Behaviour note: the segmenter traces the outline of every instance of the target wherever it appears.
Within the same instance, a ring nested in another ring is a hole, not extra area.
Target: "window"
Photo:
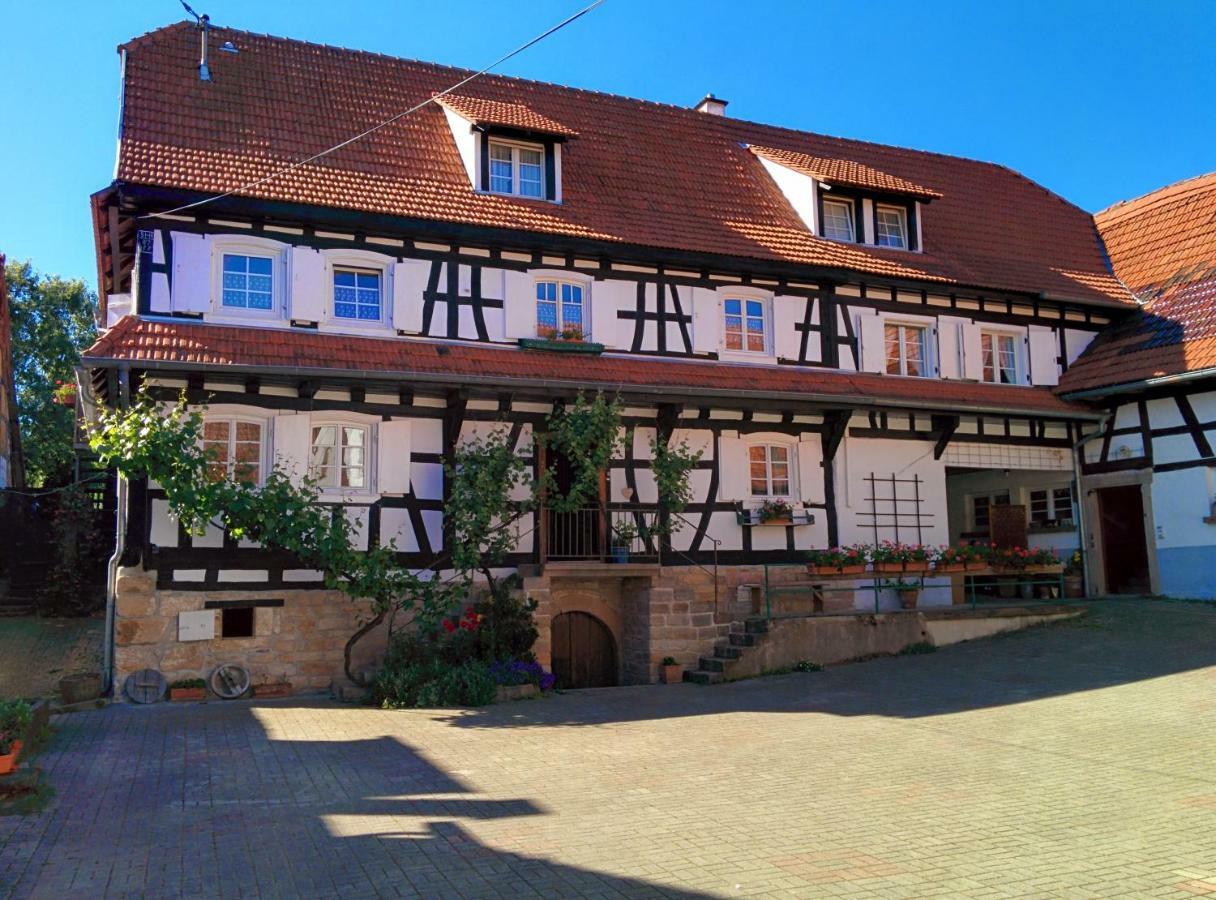
[[[759,299],[737,298],[726,298],[723,303],[724,325],[724,344],[726,350],[763,353],[767,350],[765,312],[765,302]]]
[[[538,147],[530,147],[491,141],[489,145],[489,165],[490,183],[489,188],[492,192],[534,198],[543,198],[545,194],[544,173],[544,150]]]
[[[333,269],[334,317],[376,322],[381,320],[382,273],[374,270],[338,267]]]
[[[273,259],[266,257],[224,253],[222,261],[222,290],[221,303],[224,308],[269,311],[273,311]]]
[[[985,530],[989,529],[991,507],[996,506],[1009,505],[1010,497],[1008,491],[993,495],[981,495],[972,497],[973,524],[976,530]]]
[[[854,209],[852,201],[830,200],[823,200],[823,234],[827,239],[852,242],[856,240],[856,234],[854,224]]]
[[[542,335],[556,334],[577,329],[580,334],[586,334],[585,320],[584,291],[582,285],[557,281],[536,281],[537,319],[538,333]]]
[[[878,246],[906,249],[907,241],[906,211],[898,207],[894,207],[878,205],[876,209],[876,224],[875,239]]]
[[[309,467],[310,476],[316,479],[322,488],[340,489],[345,488],[368,489],[367,460],[366,456],[368,431],[366,427],[340,424],[326,424],[312,427]]]
[[[886,324],[884,328],[886,367],[886,374],[925,377],[928,373],[927,342],[927,328],[920,326],[897,324]]]
[[[243,606],[241,607],[224,607],[221,612],[221,638],[230,638],[253,637],[255,632],[255,608],[251,606]]]
[[[260,483],[262,467],[262,439],[263,429],[261,423],[234,419],[217,419],[207,418],[203,425],[202,447],[209,458],[207,469],[208,476],[214,480],[229,478],[243,482]]]
[[[1013,335],[988,332],[981,332],[983,380],[987,382],[1006,384],[1015,384],[1020,383],[1018,375],[1017,340]]]
[[[1030,491],[1030,522],[1034,525],[1044,526],[1049,524],[1071,526],[1073,522],[1072,493],[1071,487],[1055,488]]]
[[[753,497],[762,498],[787,498],[791,496],[790,448],[786,445],[758,444],[749,447],[750,480],[750,492]]]

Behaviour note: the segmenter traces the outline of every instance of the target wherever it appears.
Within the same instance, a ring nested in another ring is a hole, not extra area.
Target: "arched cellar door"
[[[580,688],[613,686],[617,684],[617,665],[615,641],[610,630],[601,620],[590,614],[576,611],[557,615],[551,623],[552,670],[559,688]]]

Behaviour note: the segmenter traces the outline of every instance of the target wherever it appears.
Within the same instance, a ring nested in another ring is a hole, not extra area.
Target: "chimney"
[[[198,19],[201,38],[200,60],[198,68],[200,81],[207,82],[212,81],[208,57],[208,44],[209,16],[205,14]]]
[[[707,95],[695,105],[695,110],[702,113],[719,116],[725,116],[725,111],[728,101],[715,98],[712,93]]]

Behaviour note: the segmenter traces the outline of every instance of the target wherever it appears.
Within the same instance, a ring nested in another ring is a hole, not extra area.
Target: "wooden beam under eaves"
[[[956,415],[945,415],[933,414],[931,418],[932,431],[938,435],[934,450],[934,459],[939,460],[955,434],[960,423],[960,417]]]

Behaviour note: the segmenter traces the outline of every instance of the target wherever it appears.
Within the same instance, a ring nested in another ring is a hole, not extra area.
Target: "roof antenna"
[[[207,82],[213,81],[208,63],[208,35],[210,20],[207,14],[198,15],[185,0],[180,0],[181,4],[187,13],[195,18],[200,30],[201,45],[200,50],[200,60],[198,68],[200,81]]]

